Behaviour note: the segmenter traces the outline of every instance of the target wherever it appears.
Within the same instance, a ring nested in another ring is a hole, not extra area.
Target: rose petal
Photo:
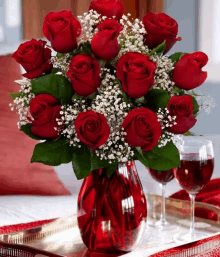
[[[109,18],[113,18],[111,17],[115,16],[117,20],[121,19],[122,16],[124,12],[124,6],[122,1],[120,0],[104,0],[106,1],[100,0],[93,0],[90,4],[89,10],[93,9],[94,10],[99,13],[103,16],[107,16]]]
[[[175,134],[183,134],[187,132],[189,130],[196,124],[197,120],[192,116],[190,117],[177,117],[175,121],[177,124],[171,127],[168,127],[167,130],[168,131]]]
[[[204,83],[207,77],[207,72],[202,71],[200,67],[198,65],[191,61],[191,57],[192,58],[190,54],[186,54],[177,62],[173,71],[172,78],[173,81],[175,82],[176,86],[182,89],[189,90],[193,89],[199,86]]]
[[[94,150],[105,143],[106,142],[108,138],[110,133],[110,129],[107,123],[106,118],[102,114],[92,111],[86,111],[88,112],[83,112],[78,115],[75,121],[75,124],[76,132],[78,136],[81,141],[82,142]],[[93,122],[94,128],[92,129],[86,125],[90,122],[91,124],[90,123],[91,127]]]

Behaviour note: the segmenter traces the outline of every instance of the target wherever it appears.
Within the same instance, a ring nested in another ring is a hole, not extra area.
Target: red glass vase
[[[78,212],[77,214],[78,224],[83,242],[91,250],[101,252],[127,252],[133,250],[140,241],[145,229],[147,214],[147,207],[146,200],[138,174],[136,170],[134,162],[132,161],[126,163],[120,164],[113,174],[109,177],[105,168],[104,169],[94,170],[88,177],[84,179],[78,198]]]

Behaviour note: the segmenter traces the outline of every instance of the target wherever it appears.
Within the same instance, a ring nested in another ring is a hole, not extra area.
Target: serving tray
[[[62,256],[74,257],[81,256],[101,256],[105,257],[112,256],[138,257],[140,256],[147,257],[164,250],[179,246],[186,243],[175,241],[174,236],[181,232],[189,230],[190,222],[190,202],[167,198],[166,205],[167,218],[171,223],[178,224],[175,229],[165,232],[155,229],[150,225],[160,218],[160,213],[162,200],[160,196],[149,194],[147,195],[148,207],[148,224],[142,240],[138,247],[133,252],[122,254],[108,254],[89,252],[82,242],[77,224],[77,219],[76,215],[58,219],[47,224],[30,229],[9,234],[0,235],[0,241],[10,244],[22,245],[32,247],[39,250],[45,251]],[[211,237],[220,234],[220,208],[207,204],[196,202],[196,207],[202,208],[214,212],[218,221],[214,221],[196,218],[196,228],[204,233],[204,236],[197,239],[198,240]],[[204,244],[196,246],[189,251],[185,250],[174,255],[168,255],[171,257],[173,256],[178,257],[196,256],[195,253],[198,254],[215,247],[220,246],[220,241],[217,236],[216,239],[210,240]]]

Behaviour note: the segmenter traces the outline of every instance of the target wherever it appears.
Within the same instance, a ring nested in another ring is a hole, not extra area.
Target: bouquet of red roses
[[[156,14],[150,12],[145,15],[142,22],[138,19],[131,19],[129,14],[125,17],[123,2],[119,0],[106,1],[94,0],[90,4],[89,11],[76,19],[70,11],[52,12],[46,16],[43,26],[43,32],[46,38],[51,42],[51,46],[46,45],[46,41],[33,39],[20,45],[13,56],[23,67],[27,71],[23,75],[24,79],[15,82],[21,86],[20,92],[11,95],[14,100],[11,108],[17,110],[20,116],[18,124],[19,129],[35,140],[44,140],[35,146],[31,162],[39,162],[53,166],[71,162],[75,173],[78,179],[88,176],[93,169],[108,168],[108,174],[112,173],[119,163],[131,160],[140,160],[145,166],[158,170],[167,170],[180,165],[179,154],[173,142],[175,134],[186,134],[195,125],[199,107],[196,96],[192,89],[199,87],[207,78],[207,72],[201,71],[209,59],[204,52],[186,53],[179,52],[169,56],[165,55],[178,40],[178,25],[176,21],[164,13]]]

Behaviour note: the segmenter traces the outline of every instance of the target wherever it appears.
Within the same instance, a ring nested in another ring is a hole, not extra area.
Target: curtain
[[[131,17],[136,18],[142,19],[145,14],[149,11],[155,12],[158,13],[164,12],[164,0],[125,0],[123,1],[125,8],[125,13],[131,13]]]
[[[22,6],[23,12],[23,37],[25,40],[35,38],[39,38],[43,37],[42,28],[44,19],[47,14],[52,11],[56,11],[69,10],[73,12],[74,16],[76,16],[83,13],[87,11],[90,3],[90,0],[38,0],[23,0]]]
[[[88,10],[89,5],[92,0],[61,0],[63,1],[57,0],[23,0],[22,4],[23,14],[23,37],[25,40],[33,38],[39,38],[43,37],[42,28],[44,17],[51,11],[71,10],[75,16],[80,15]],[[123,0],[125,8],[125,13],[131,13],[131,18],[138,18],[142,19],[145,14],[149,11],[155,12],[159,13],[164,11],[164,0]]]

